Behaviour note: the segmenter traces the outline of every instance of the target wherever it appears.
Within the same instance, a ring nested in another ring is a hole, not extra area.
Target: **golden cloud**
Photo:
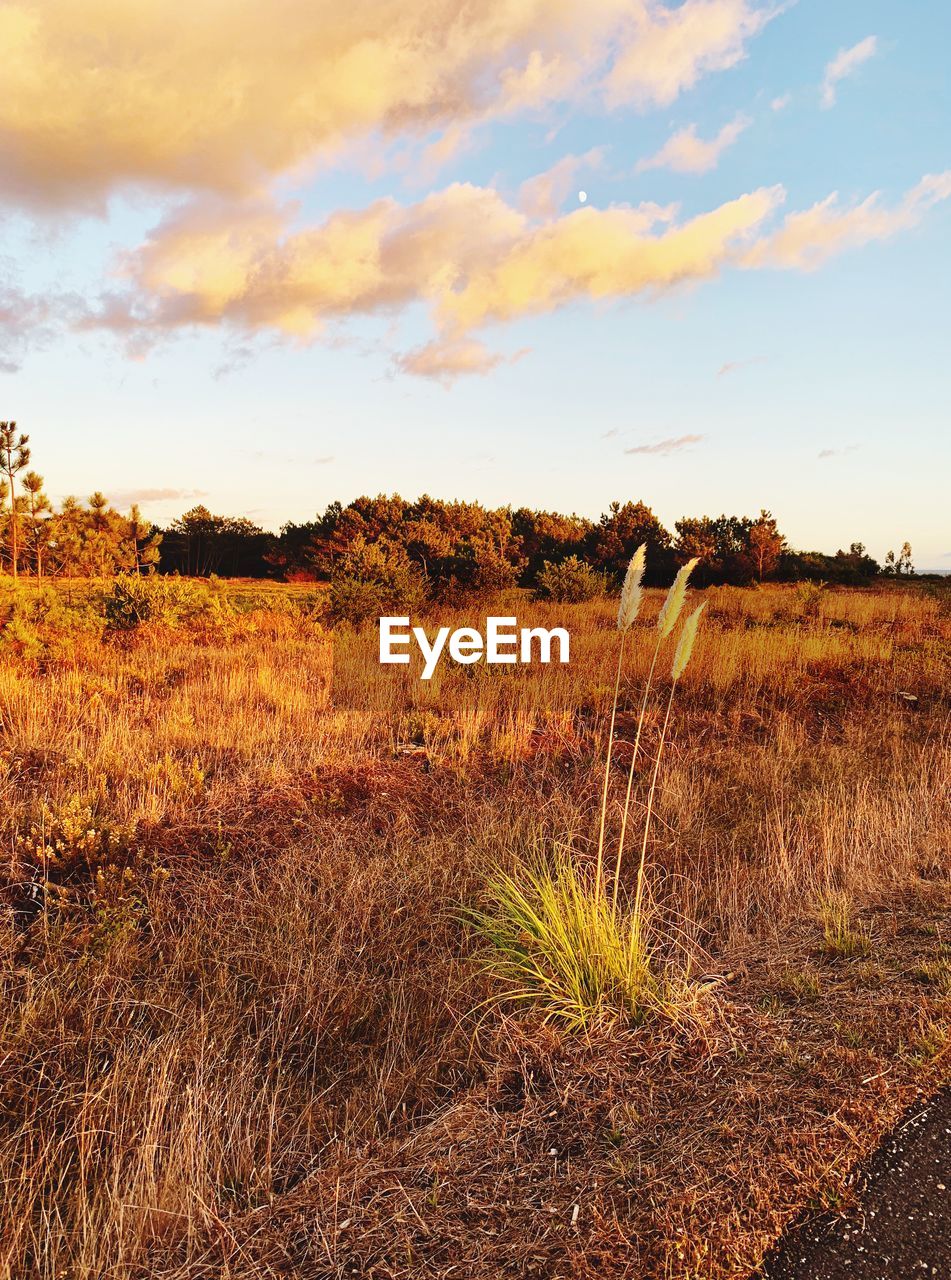
[[[495,190],[456,183],[410,206],[386,198],[358,211],[337,212],[312,229],[292,230],[294,211],[265,203],[230,208],[221,196],[194,202],[165,220],[141,247],[122,256],[117,267],[127,290],[109,295],[83,325],[123,332],[140,352],[161,332],[185,326],[225,324],[244,333],[271,329],[307,342],[333,321],[352,316],[397,313],[415,302],[429,305],[438,338],[400,360],[403,370],[443,379],[465,372],[484,372],[499,361],[471,336],[484,325],[552,310],[573,300],[619,298],[710,277],[746,243],[749,236],[783,198],[780,187],[754,192],[680,224],[674,208],[648,204],[635,207],[587,208],[539,223],[508,204]]]
[[[232,210],[218,197],[195,203],[163,222],[141,248],[122,257],[119,271],[133,282],[133,306],[115,308],[113,327],[151,326],[161,328],[226,321],[248,329],[272,328],[303,339],[314,336],[329,319],[397,310],[416,300],[439,300],[461,283],[487,256],[502,252],[523,232],[525,217],[508,206],[495,191],[466,184],[455,184],[407,208],[386,197],[361,210],[335,213],[319,226],[294,233],[287,228],[292,213],[266,204]]]
[[[125,332],[141,343],[142,335],[185,326],[226,324],[246,333],[272,329],[305,341],[317,336],[328,323],[351,316],[396,314],[414,303],[427,304],[435,323],[435,339],[396,361],[402,370],[446,381],[462,373],[485,372],[501,360],[472,336],[484,327],[550,311],[579,300],[609,301],[656,293],[714,277],[726,267],[811,269],[835,253],[890,236],[917,223],[930,205],[951,196],[951,172],[926,176],[891,210],[875,195],[850,208],[840,208],[834,195],[771,229],[770,220],[786,197],[782,187],[760,188],[682,222],[674,205],[586,207],[541,222],[510,206],[495,190],[458,183],[409,206],[385,198],[361,210],[337,212],[316,227],[293,230],[295,211],[264,203],[232,210],[218,196],[192,203],[159,225],[149,240],[120,261],[128,292],[110,297],[87,324]]]
[[[437,339],[396,358],[396,365],[403,372],[434,379],[448,385],[461,375],[474,374],[485,375],[505,361],[505,357],[488,349],[481,341],[474,339],[464,339],[453,341],[441,341]]]
[[[745,57],[747,42],[781,11],[784,4],[754,5],[745,0],[685,0],[678,6],[642,6],[632,19],[632,32],[608,74],[606,86],[607,99],[615,105],[631,102],[646,106],[670,105],[681,92],[694,86],[704,74],[731,68]]]
[[[442,294],[438,301],[437,316],[441,328],[463,333],[486,324],[553,310],[578,299],[606,300],[662,291],[678,284],[711,278],[735,253],[738,247],[784,198],[781,187],[757,190],[678,225],[672,221],[675,210],[654,205],[600,209],[586,207],[538,227],[527,227],[498,254],[480,257],[457,288]]]
[[[753,121],[747,116],[739,114],[711,139],[705,140],[698,136],[696,124],[691,124],[673,134],[656,154],[640,161],[636,167],[637,173],[659,168],[668,168],[675,172],[698,174],[706,173],[715,168],[722,152],[732,146]]]
[[[844,209],[839,206],[836,192],[807,210],[788,215],[778,230],[756,242],[742,257],[740,264],[745,267],[774,267],[805,270],[816,269],[832,256],[842,251],[889,238],[918,224],[926,211],[935,204],[951,196],[951,170],[937,175],[925,175],[892,210],[882,206],[880,193],[874,193],[858,205]]]
[[[565,100],[589,99],[613,105],[668,103],[703,74],[730,66],[744,56],[746,44],[776,12],[753,0],[685,0],[673,6],[650,0],[480,0],[358,0],[197,0],[185,7],[173,0],[7,0],[0,9],[0,46],[4,51],[4,89],[0,99],[0,195],[26,203],[95,207],[124,183],[257,195],[277,177],[369,139],[446,134],[431,146],[430,160],[452,152],[472,123]]]

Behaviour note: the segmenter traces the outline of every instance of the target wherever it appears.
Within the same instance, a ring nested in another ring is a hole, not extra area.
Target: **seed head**
[[[661,638],[666,638],[673,629],[681,613],[685,599],[688,579],[693,569],[699,562],[698,558],[694,558],[684,565],[678,572],[658,615],[657,624],[661,634]]]
[[[633,555],[626,572],[620,600],[617,624],[619,630],[623,632],[628,630],[638,615],[642,594],[641,584],[645,566],[646,554],[646,544],[642,544]]]
[[[675,652],[672,669],[672,677],[674,681],[678,680],[683,673],[689,661],[693,648],[701,615],[705,606],[705,602],[699,605],[688,617],[682,629]]]

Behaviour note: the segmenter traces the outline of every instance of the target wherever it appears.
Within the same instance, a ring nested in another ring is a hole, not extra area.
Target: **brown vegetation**
[[[411,668],[379,668],[374,630],[324,632],[304,591],[233,587],[225,604],[178,600],[175,615],[108,627],[95,590],[81,587],[0,645],[0,797],[7,861],[3,922],[4,1021],[0,1046],[0,1275],[11,1280],[262,1277],[747,1277],[792,1214],[835,1195],[849,1161],[946,1061],[951,904],[947,836],[947,619],[938,599],[907,591],[707,590],[704,627],[683,679],[651,826],[648,867],[669,963],[688,984],[688,1018],[603,1022],[581,1037],[542,1023],[539,1011],[502,1006],[460,908],[479,904],[489,871],[562,842],[595,859],[602,783],[596,765],[611,709],[616,605],[600,599],[574,605],[519,602],[520,623],[571,628],[571,665],[505,668],[442,666],[428,683]],[[611,773],[608,834],[617,836],[661,593],[650,591],[628,638]],[[633,812],[643,814],[669,686],[656,679],[633,777]],[[473,622],[447,605],[434,606],[426,624]],[[632,890],[638,857],[625,864],[625,893]]]

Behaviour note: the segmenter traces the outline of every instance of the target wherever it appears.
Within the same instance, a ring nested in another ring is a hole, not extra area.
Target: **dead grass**
[[[127,644],[81,642],[44,659],[0,658],[0,825],[8,853],[0,967],[5,999],[0,1046],[0,1276],[15,1280],[316,1276],[747,1276],[786,1219],[837,1179],[911,1093],[941,1074],[948,1014],[947,629],[936,602],[909,592],[826,592],[813,619],[789,589],[707,595],[706,629],[678,692],[678,730],[668,744],[649,850],[653,892],[679,962],[691,965],[699,1004],[685,1023],[567,1036],[503,1007],[472,1017],[496,993],[474,962],[458,905],[478,902],[486,866],[508,865],[563,841],[595,855],[601,780],[593,764],[606,733],[616,640],[612,605],[516,605],[523,625],[570,625],[572,664],[542,668],[443,667],[425,684],[411,668],[378,668],[374,633],[327,636],[305,618],[256,609],[227,634],[152,629]],[[38,912],[23,888],[37,859],[16,838],[74,807],[121,836],[112,852],[78,854],[58,909]],[[614,747],[609,832],[616,837],[660,593],[651,592],[629,639]],[[634,822],[645,807],[666,687],[647,710],[632,794]],[[830,947],[816,911],[829,899],[849,902],[848,927],[871,947]],[[431,622],[459,625],[460,614],[442,611]]]

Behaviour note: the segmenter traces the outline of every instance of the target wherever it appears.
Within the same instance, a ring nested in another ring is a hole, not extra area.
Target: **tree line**
[[[597,519],[520,507],[488,508],[477,502],[445,501],[425,495],[411,502],[396,494],[358,497],[346,505],[334,501],[312,521],[286,523],[275,536],[245,518],[216,515],[199,504],[163,529],[144,518],[136,506],[122,514],[98,491],[84,503],[71,496],[54,509],[31,462],[29,439],[13,422],[0,422],[0,567],[14,577],[108,577],[122,572],[325,581],[358,593],[361,585],[440,597],[520,586],[560,599],[585,598],[619,579],[637,546],[648,544],[647,584],[666,585],[679,565],[696,556],[700,562],[693,578],[700,585],[749,585],[756,582],[814,579],[853,585],[865,585],[881,574],[904,575],[914,573],[908,543],[881,567],[858,541],[832,555],[792,550],[769,510],[753,516],[682,517],[670,532],[643,501],[615,502]]]

